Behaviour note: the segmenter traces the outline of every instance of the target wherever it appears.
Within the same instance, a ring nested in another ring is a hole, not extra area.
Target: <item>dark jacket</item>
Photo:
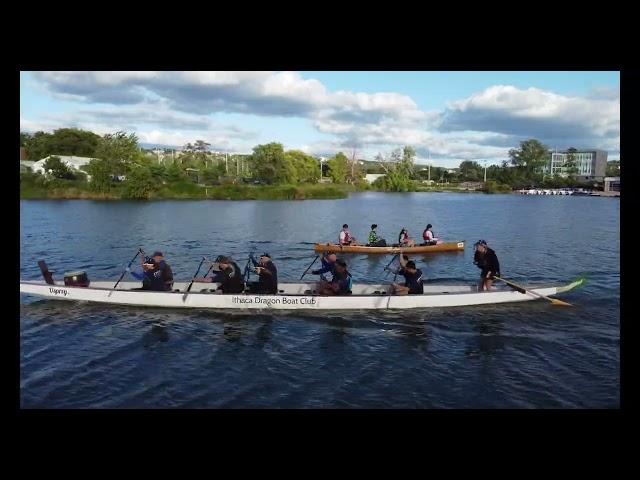
[[[278,294],[278,274],[277,269],[275,265],[272,261],[268,261],[266,265],[257,265],[264,268],[259,275],[258,290],[259,293]]]
[[[130,272],[132,276],[142,281],[143,286],[142,288],[146,290],[161,291],[167,291],[172,289],[173,281],[173,275],[170,266],[163,260],[151,270],[145,271],[141,274],[134,272]]]
[[[242,272],[239,266],[234,262],[230,262],[230,267],[225,270],[216,273],[213,277],[213,282],[218,282],[221,284],[220,288],[223,293],[241,293],[244,291],[245,285]]]
[[[487,247],[486,252],[482,255],[477,251],[475,252],[474,257],[474,262],[481,270],[481,276],[486,277],[486,276],[490,270],[492,272],[492,276],[495,275],[501,276],[500,271],[500,267],[498,259],[493,249]]]
[[[405,277],[405,286],[409,287],[409,294],[424,294],[423,283],[423,274],[420,269],[416,269],[416,273],[410,273],[402,267],[397,273]]]

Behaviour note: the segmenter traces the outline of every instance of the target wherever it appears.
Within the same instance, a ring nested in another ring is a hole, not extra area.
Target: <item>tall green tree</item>
[[[298,150],[292,150],[285,153],[285,158],[293,167],[295,171],[296,182],[303,183],[316,183],[320,177],[320,168],[318,160]]]
[[[346,178],[348,171],[348,160],[346,156],[341,151],[328,160],[327,164],[329,168],[329,175],[332,179],[334,183],[345,183]]]
[[[279,143],[268,143],[270,144],[259,145],[253,148],[253,153],[251,157],[252,170],[255,177],[267,183],[273,184],[282,183],[290,183],[294,181],[296,173],[292,163],[285,158],[283,146]]]
[[[106,164],[111,174],[116,175],[126,175],[130,170],[134,163],[144,164],[144,155],[141,151],[138,145],[138,137],[133,133],[127,134],[126,132],[120,131],[113,134],[107,134],[102,137],[94,155]]]
[[[549,148],[536,139],[530,139],[520,142],[519,148],[510,150],[509,155],[512,165],[534,171],[543,167],[549,162]]]

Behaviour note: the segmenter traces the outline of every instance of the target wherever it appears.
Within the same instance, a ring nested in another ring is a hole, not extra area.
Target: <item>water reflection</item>
[[[503,335],[504,329],[504,322],[496,317],[477,316],[472,320],[473,324],[472,328],[478,335],[471,339],[471,343],[466,346],[465,353],[467,357],[476,357],[480,356],[491,357],[498,351],[503,349],[505,344]]]
[[[169,340],[169,336],[168,327],[165,325],[160,323],[156,323],[151,326],[149,331],[144,334],[142,339],[144,347],[148,348],[159,342],[166,342]]]

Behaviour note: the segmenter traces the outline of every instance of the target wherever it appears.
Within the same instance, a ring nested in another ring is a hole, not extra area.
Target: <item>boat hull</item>
[[[402,247],[372,247],[364,245],[347,246],[343,246],[336,244],[314,244],[314,251],[319,253],[323,252],[336,253],[352,253],[375,254],[396,254],[402,251],[407,254],[433,253],[459,251],[464,250],[464,241],[459,242],[452,242],[426,246]]]
[[[487,292],[477,292],[472,285],[425,285],[425,293],[421,295],[395,296],[387,294],[388,285],[364,285],[354,289],[354,294],[347,296],[322,296],[314,295],[315,284],[311,283],[281,284],[281,293],[274,295],[260,295],[248,293],[236,294],[223,294],[211,293],[216,285],[208,284],[194,284],[194,288],[187,294],[181,291],[167,292],[139,291],[130,290],[140,285],[132,282],[123,283],[116,291],[112,289],[113,282],[92,282],[91,287],[72,287],[59,283],[52,285],[37,281],[21,281],[20,286],[21,293],[62,300],[84,301],[110,304],[174,308],[261,310],[374,310],[403,309],[466,306],[528,301],[539,298],[529,293],[524,294],[511,290],[499,290]],[[583,281],[579,280],[563,287],[531,287],[536,293],[547,296],[567,291],[579,285]],[[175,284],[176,289],[184,289],[187,284]]]

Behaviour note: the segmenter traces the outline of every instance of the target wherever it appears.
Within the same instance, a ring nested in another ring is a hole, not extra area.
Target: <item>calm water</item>
[[[43,257],[59,279],[64,271],[85,269],[91,279],[116,279],[139,246],[163,251],[178,280],[191,278],[203,254],[233,254],[243,268],[248,250],[269,251],[277,264],[281,280],[296,281],[313,258],[312,244],[317,241],[333,241],[345,221],[354,235],[364,241],[371,223],[379,224],[378,232],[389,241],[406,225],[412,237],[418,237],[427,222],[441,239],[469,241],[467,251],[415,258],[429,279],[475,283],[480,272],[472,263],[472,242],[483,237],[496,251],[505,277],[524,282],[568,282],[586,273],[590,283],[561,297],[576,306],[561,309],[544,302],[403,312],[255,313],[174,310],[92,305],[20,296],[20,377],[21,405],[26,408],[318,408],[619,408],[619,354],[620,224],[618,199],[464,194],[387,194],[365,193],[342,200],[217,202],[213,201],[169,201],[148,203],[72,201],[22,201],[21,206],[21,278],[40,279],[37,261]],[[356,281],[380,281],[389,257],[345,256]]]

